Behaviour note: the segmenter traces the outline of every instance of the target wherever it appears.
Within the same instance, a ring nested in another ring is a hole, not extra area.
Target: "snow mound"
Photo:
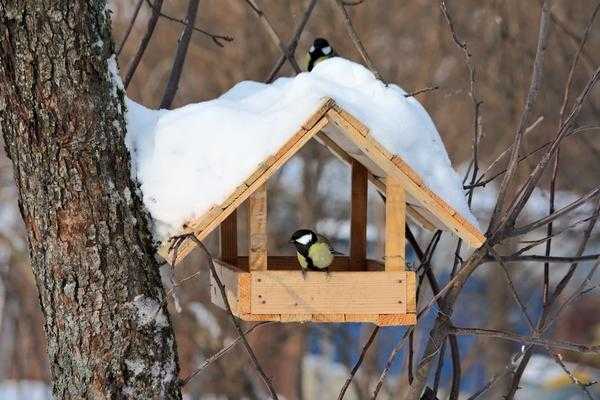
[[[459,177],[452,167],[442,141],[433,122],[426,111],[416,99],[405,97],[406,91],[395,85],[386,86],[363,66],[341,58],[333,58],[320,63],[309,73],[302,73],[293,78],[280,78],[271,84],[248,81],[240,82],[217,99],[189,105],[175,110],[150,110],[128,99],[128,130],[126,142],[132,155],[135,174],[140,182],[144,202],[155,221],[155,232],[157,240],[163,240],[178,232],[184,223],[203,214],[214,205],[219,204],[239,185],[244,181],[263,160],[277,151],[317,109],[324,98],[329,97],[368,126],[373,136],[392,153],[399,154],[418,173],[429,187],[472,223],[477,224],[467,205]]]

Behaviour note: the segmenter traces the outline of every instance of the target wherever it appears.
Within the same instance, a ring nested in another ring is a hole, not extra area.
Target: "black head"
[[[309,50],[309,54],[311,58],[316,60],[321,57],[326,57],[332,55],[333,50],[329,43],[326,39],[322,38],[316,38],[313,43],[313,44]]]
[[[312,244],[317,242],[318,238],[315,232],[307,229],[300,229],[293,233],[289,241],[291,243],[295,246],[297,250],[303,254],[305,249],[308,249]]]

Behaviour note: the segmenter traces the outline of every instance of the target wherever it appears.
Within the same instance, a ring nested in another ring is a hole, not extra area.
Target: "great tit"
[[[327,40],[323,38],[316,38],[313,43],[308,52],[305,58],[303,66],[305,70],[310,72],[318,62],[337,56],[337,55]]]
[[[334,255],[341,254],[333,249],[328,239],[324,236],[307,229],[296,230],[289,241],[295,246],[297,253],[297,257],[304,275],[307,270],[329,272],[328,268],[334,259]]]

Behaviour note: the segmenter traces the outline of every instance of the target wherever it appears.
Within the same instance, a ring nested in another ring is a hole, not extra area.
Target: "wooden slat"
[[[215,260],[215,268],[221,282],[224,285],[228,301],[233,313],[237,316],[240,312],[240,278],[245,274],[244,286],[245,285],[249,284],[249,274],[243,272],[219,260]],[[210,280],[210,293],[212,303],[225,310],[226,308],[222,298],[222,296],[217,284],[211,273]],[[247,289],[248,294],[247,298],[249,299],[249,288],[245,288],[241,291],[243,292]],[[242,302],[250,303],[247,299],[242,299]],[[242,304],[242,308],[246,308],[246,304]]]
[[[254,192],[250,197],[248,211],[249,221],[248,225],[249,229],[249,271],[263,270],[267,270],[267,188],[265,183]]]
[[[405,210],[406,206],[404,189],[397,178],[391,176],[387,178],[385,226],[385,270],[389,272],[394,271],[401,271],[405,269]]]
[[[300,271],[255,271],[250,274],[252,279],[251,308],[253,314],[339,314],[343,313],[366,314],[380,314],[385,313],[402,314],[406,313],[406,272],[333,272],[329,274],[317,272],[308,272],[304,277]]]
[[[416,294],[416,273],[412,271],[406,271],[407,286],[406,295],[407,313],[416,313],[416,301],[417,303]]]
[[[330,109],[327,114],[332,121],[345,130],[347,134],[362,151],[369,155],[371,159],[384,169],[388,177],[393,176],[397,177],[408,192],[413,197],[438,218],[442,221],[444,225],[466,241],[473,247],[480,247],[485,241],[483,234],[470,224],[461,220],[455,216],[455,211],[441,199],[436,196],[432,196],[432,192],[426,188],[420,186],[410,178],[406,172],[401,169],[388,157],[372,146],[372,138],[368,139],[347,120],[334,109]]]
[[[306,131],[302,129],[295,134],[277,153],[274,162],[240,194],[235,193],[237,197],[233,201],[225,200],[228,206],[223,209],[217,208],[209,215],[205,215],[189,223],[186,230],[182,233],[194,233],[198,240],[202,240],[213,230],[232,212],[247,199],[256,190],[264,183],[308,141],[328,123],[327,117],[322,117],[310,130]],[[180,263],[195,246],[192,240],[186,240],[179,248],[177,260],[175,260],[175,264]],[[170,247],[170,243],[166,243],[159,249],[159,253],[167,262],[172,263]]]
[[[416,314],[380,314],[377,319],[375,323],[380,326],[388,326],[409,325],[416,325]]]
[[[237,213],[238,212],[234,211],[220,224],[220,237],[221,259],[229,264],[234,265],[238,264],[237,263]]]
[[[351,221],[350,244],[350,265],[354,267],[360,266],[366,264],[367,244],[366,236],[367,224],[367,208],[368,202],[367,169],[357,161],[353,160],[352,166],[351,189]]]

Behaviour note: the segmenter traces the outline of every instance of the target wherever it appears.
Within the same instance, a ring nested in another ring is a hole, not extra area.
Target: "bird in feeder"
[[[309,49],[304,61],[303,69],[309,72],[313,69],[316,64],[326,59],[331,58],[337,56],[337,54],[327,40],[323,38],[316,38],[313,43],[313,44]]]
[[[297,252],[297,257],[301,267],[303,275],[309,270],[314,271],[322,271],[329,272],[329,267],[334,259],[334,255],[341,255],[331,245],[329,240],[324,236],[307,229],[299,229],[291,236],[290,241],[295,247]]]

